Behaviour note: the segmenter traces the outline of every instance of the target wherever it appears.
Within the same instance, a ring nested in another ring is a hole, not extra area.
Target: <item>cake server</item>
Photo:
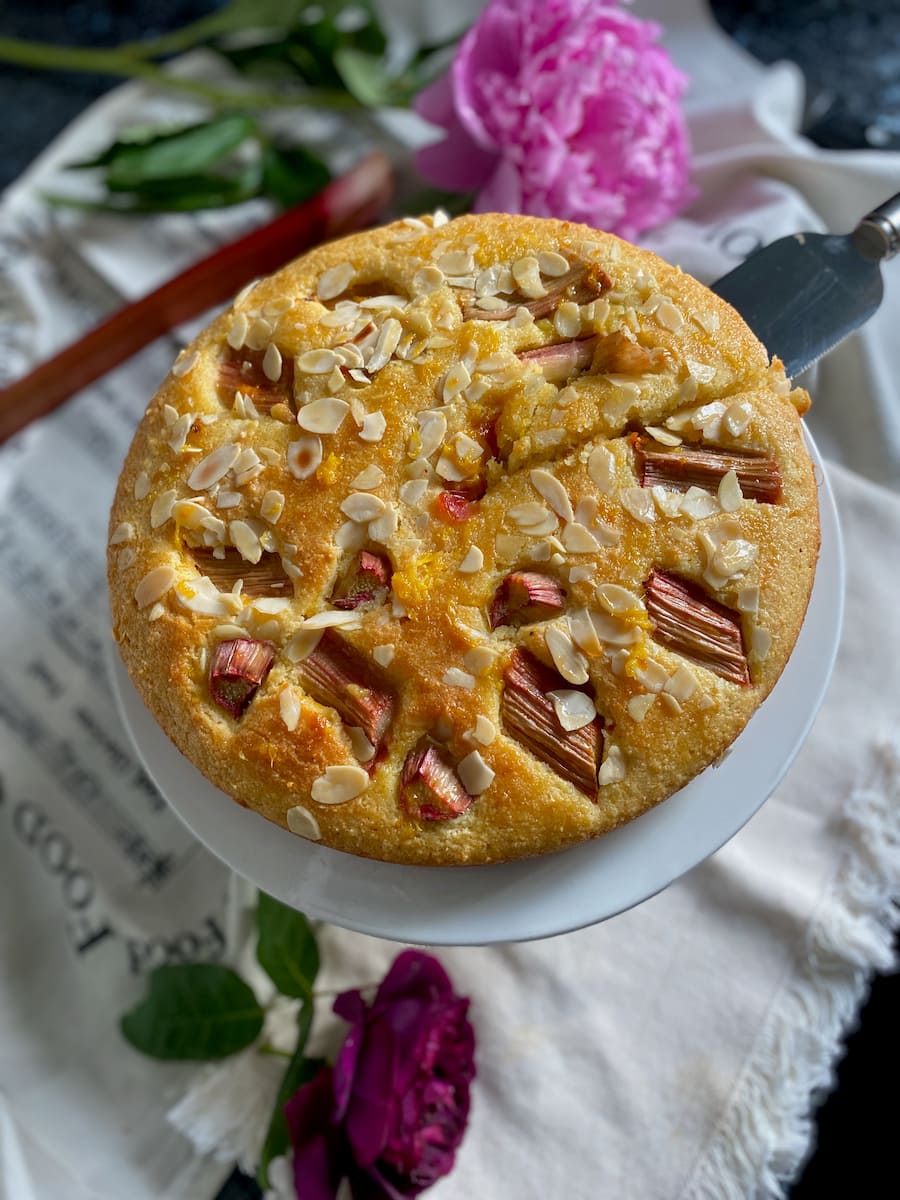
[[[788,377],[796,377],[872,317],[882,301],[883,291],[880,264],[900,251],[900,192],[866,215],[850,235],[799,233],[779,239],[748,257],[746,261],[711,285],[713,291],[734,306],[767,349],[783,361]]]

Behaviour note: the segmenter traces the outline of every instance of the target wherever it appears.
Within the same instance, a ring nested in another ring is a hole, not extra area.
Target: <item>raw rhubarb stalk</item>
[[[339,584],[331,602],[338,609],[351,610],[366,606],[374,607],[385,603],[389,592],[392,573],[390,561],[386,556],[363,550],[358,554],[350,571]]]
[[[394,698],[380,675],[368,660],[331,629],[326,629],[316,648],[296,666],[301,683],[310,695],[321,704],[334,708],[346,726],[361,728],[377,752],[366,768],[373,766],[383,748],[393,714]]]
[[[238,391],[250,399],[259,413],[268,412],[276,403],[283,403],[293,408],[293,383],[294,367],[293,358],[285,353],[282,359],[281,377],[276,381],[269,379],[263,369],[264,352],[250,350],[245,347],[238,351],[228,350],[227,355],[220,363],[218,371],[218,386],[223,402],[231,406]]]
[[[571,689],[572,685],[554,670],[546,666],[524,649],[515,648],[505,673],[500,709],[502,722],[507,732],[556,773],[593,799],[597,797],[597,776],[603,748],[603,722],[600,716],[578,730],[566,732],[559,723],[554,706],[547,693],[559,689]]]
[[[190,552],[198,570],[212,581],[220,592],[230,592],[239,579],[243,581],[242,594],[253,597],[270,597],[291,596],[290,580],[277,553],[263,552],[259,562],[255,564],[248,562],[235,547],[225,547],[223,558],[215,557],[212,550],[203,548],[193,548]]]
[[[408,753],[402,769],[400,785],[400,800],[405,811],[410,815],[426,820],[443,820],[455,818],[466,811],[474,799],[463,786],[455,769],[446,752],[429,738],[425,737]]]
[[[519,307],[525,307],[536,321],[549,316],[565,301],[572,301],[578,304],[589,303],[611,288],[612,282],[606,273],[596,265],[575,267],[563,276],[547,281],[547,294],[539,298],[518,300],[513,296],[503,297],[509,301],[508,306],[502,309],[488,310],[478,307],[475,292],[463,292],[463,318],[467,320],[506,321],[514,317]]]
[[[219,643],[215,651],[209,674],[209,689],[214,702],[236,718],[240,717],[250,702],[271,668],[275,655],[275,648],[271,643],[248,639],[235,639]]]
[[[518,626],[552,618],[564,608],[566,595],[559,583],[551,577],[535,572],[514,572],[507,576],[501,583],[495,595],[490,612],[491,629],[504,625]]]
[[[645,599],[647,611],[654,625],[653,637],[676,652],[734,683],[748,685],[750,680],[740,618],[738,614],[708,596],[700,586],[668,573],[654,569],[647,583]]]
[[[733,470],[737,476],[743,497],[764,503],[778,503],[782,493],[782,482],[779,467],[775,460],[762,455],[721,450],[716,448],[693,446],[682,446],[669,450],[661,450],[650,446],[647,439],[635,436],[634,444],[643,487],[660,485],[670,490],[686,492],[690,487],[694,486],[715,494],[724,475]]]

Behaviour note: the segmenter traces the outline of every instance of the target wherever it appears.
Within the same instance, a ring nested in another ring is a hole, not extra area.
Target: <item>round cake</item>
[[[492,214],[448,219],[437,212],[324,245],[246,290],[182,353],[144,415],[123,470],[111,514],[109,568],[115,636],[131,678],[161,727],[205,776],[243,805],[298,835],[353,854],[415,865],[485,864],[556,851],[638,818],[721,757],[776,682],[795,644],[811,591],[819,542],[817,489],[798,418],[809,404],[730,306],[675,266],[609,235],[567,222]]]

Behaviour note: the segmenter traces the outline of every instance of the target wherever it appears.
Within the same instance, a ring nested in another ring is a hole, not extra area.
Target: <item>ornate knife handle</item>
[[[900,192],[864,216],[851,237],[857,250],[866,258],[877,260],[887,260],[900,251]]]

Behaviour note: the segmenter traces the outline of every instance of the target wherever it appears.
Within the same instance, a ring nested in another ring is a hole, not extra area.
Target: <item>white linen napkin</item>
[[[808,1142],[810,1093],[825,1083],[873,968],[888,969],[900,869],[900,832],[896,604],[900,583],[900,500],[873,482],[900,485],[900,373],[895,331],[900,317],[900,278],[888,267],[886,305],[868,327],[820,366],[810,424],[829,453],[865,476],[835,466],[831,472],[845,533],[848,570],[846,621],[834,679],[807,745],[775,796],[732,842],[666,892],[606,924],[544,943],[439,951],[459,990],[472,995],[479,1065],[471,1123],[455,1172],[433,1190],[436,1200],[543,1194],[585,1200],[612,1193],[652,1200],[778,1196],[801,1162]],[[213,1195],[230,1155],[251,1154],[277,1083],[271,1060],[248,1055],[237,1069],[160,1064],[142,1059],[117,1037],[117,1017],[143,990],[145,973],[158,962],[237,953],[245,891],[179,825],[136,765],[112,705],[101,661],[106,622],[103,558],[106,514],[118,467],[141,410],[175,353],[169,339],[150,349],[0,452],[0,625],[5,637],[0,674],[0,874],[4,899],[0,928],[0,1196],[8,1200],[200,1198]],[[898,187],[900,155],[823,153],[795,136],[799,80],[788,66],[765,71],[731,47],[692,0],[662,5],[673,54],[695,83],[689,102],[700,198],[689,213],[645,241],[704,280],[718,277],[756,243],[802,228],[846,228]],[[153,106],[141,87],[130,86],[99,102],[8,195],[0,215],[0,331],[10,375],[65,341],[121,296],[145,290],[162,260],[182,263],[206,240],[231,236],[243,215],[162,218],[131,225],[100,218],[50,218],[34,200],[57,164],[104,144],[111,129]],[[331,928],[322,930],[325,989],[377,978],[398,949],[390,944]],[[168,1110],[205,1145],[247,1105],[241,1136],[202,1156],[165,1118]],[[320,1046],[333,1039],[337,1025],[325,1014],[313,1033]]]

